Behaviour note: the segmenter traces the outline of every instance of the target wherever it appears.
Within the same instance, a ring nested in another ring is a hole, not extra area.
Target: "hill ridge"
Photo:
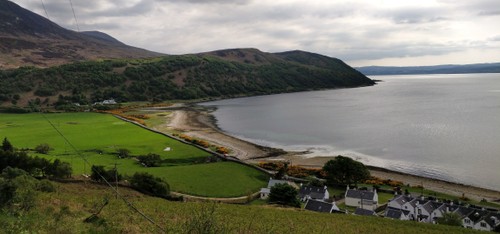
[[[162,54],[126,45],[105,33],[93,31],[89,32],[77,32],[63,28],[55,23],[10,1],[4,0],[0,0],[0,69],[13,68],[29,65],[41,67],[48,67],[78,61],[115,58],[142,58],[160,56]]]

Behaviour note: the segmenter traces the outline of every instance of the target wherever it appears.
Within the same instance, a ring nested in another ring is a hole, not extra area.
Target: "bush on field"
[[[162,160],[160,156],[161,155],[150,153],[146,155],[143,155],[137,157],[137,158],[144,166],[149,167],[157,167],[161,166]]]
[[[168,196],[170,192],[170,188],[168,183],[164,181],[160,178],[145,172],[136,172],[129,181],[132,187],[144,193],[150,194],[155,196],[164,197]]]
[[[122,181],[122,177],[114,168],[112,169],[107,170],[103,167],[105,166],[98,165],[92,165],[91,170],[91,174],[90,179],[99,182],[104,182],[104,180],[109,181],[107,182]]]
[[[42,154],[48,154],[48,153],[51,149],[51,148],[48,144],[44,143],[42,144],[40,144],[36,146],[34,150],[35,150],[35,152]]]

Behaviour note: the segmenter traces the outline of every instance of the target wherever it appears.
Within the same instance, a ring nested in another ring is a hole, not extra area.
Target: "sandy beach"
[[[275,149],[254,144],[234,137],[226,134],[216,127],[214,118],[210,115],[210,111],[201,107],[194,105],[177,105],[171,109],[172,113],[166,121],[167,128],[172,131],[177,131],[190,136],[205,140],[217,145],[223,146],[231,150],[230,155],[244,161],[252,162],[280,160],[285,160],[290,162],[294,165],[316,168],[322,168],[323,164],[334,157],[301,157],[302,152],[287,152],[280,149]],[[438,192],[460,196],[464,195],[472,199],[478,200],[485,199],[489,201],[497,201],[500,197],[500,191],[497,191],[459,184],[428,178],[411,175],[400,172],[391,171],[381,168],[371,168],[370,170],[372,175],[383,179],[388,179],[401,181],[405,184],[416,185],[422,185],[426,188]]]

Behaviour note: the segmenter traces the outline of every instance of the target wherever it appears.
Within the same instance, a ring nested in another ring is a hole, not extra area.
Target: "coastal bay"
[[[215,144],[229,148],[231,151],[229,155],[240,159],[249,163],[256,163],[262,161],[268,161],[285,160],[290,162],[294,165],[315,168],[321,168],[326,161],[332,159],[332,156],[328,157],[304,157],[304,152],[291,152],[283,151],[279,156],[269,156],[273,152],[277,152],[272,148],[258,145],[229,135],[218,128],[213,117],[209,114],[211,110],[195,105],[190,104],[186,105],[177,105],[172,108],[167,108],[171,115],[165,117],[163,123],[154,127],[159,130],[166,131],[175,131],[205,140]],[[397,180],[412,186],[422,185],[427,189],[443,193],[459,196],[464,195],[472,199],[478,200],[485,199],[489,201],[498,201],[500,198],[500,191],[491,190],[463,184],[454,183],[436,179],[413,175],[402,172],[398,172],[390,170],[384,168],[370,167],[371,174],[382,179],[386,179]]]

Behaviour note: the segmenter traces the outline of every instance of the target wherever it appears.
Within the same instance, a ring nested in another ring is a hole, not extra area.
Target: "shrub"
[[[44,143],[42,144],[40,144],[36,146],[34,150],[35,150],[35,152],[42,154],[48,154],[48,153],[51,149],[51,148],[48,144]]]
[[[224,154],[228,154],[229,152],[229,150],[227,148],[223,147],[217,147],[216,150],[217,153]]]
[[[121,149],[117,149],[117,154],[119,158],[126,158],[130,156],[130,150],[123,148],[119,148]]]
[[[113,182],[117,180],[120,181],[122,180],[122,176],[113,168],[113,169],[107,170],[103,167],[105,166],[98,165],[92,165],[91,170],[91,174],[90,179],[99,182],[104,182],[105,180],[109,182]]]
[[[40,180],[37,186],[37,190],[44,192],[55,192],[55,186],[49,180],[43,179],[45,180]]]
[[[148,173],[142,172],[136,172],[129,181],[132,187],[144,193],[150,194],[155,196],[164,197],[168,196],[170,192],[170,188],[168,183],[164,181],[160,178],[154,176]]]
[[[300,203],[297,197],[298,193],[296,189],[290,185],[286,184],[277,184],[271,188],[269,198],[269,203],[275,203],[288,206],[296,207],[300,207]]]
[[[138,156],[137,158],[144,166],[149,167],[156,167],[161,166],[162,159],[161,159],[160,155],[151,153],[148,153],[150,154]]]

